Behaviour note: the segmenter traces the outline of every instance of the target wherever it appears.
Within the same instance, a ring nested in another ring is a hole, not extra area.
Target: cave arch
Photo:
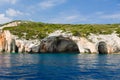
[[[52,37],[48,37],[42,40],[40,46],[40,52],[54,52],[52,53],[57,52],[79,52],[79,49],[77,44],[71,39],[67,37],[59,36],[50,36]]]
[[[101,54],[108,54],[107,47],[107,43],[103,41],[100,41],[98,44],[98,53]]]

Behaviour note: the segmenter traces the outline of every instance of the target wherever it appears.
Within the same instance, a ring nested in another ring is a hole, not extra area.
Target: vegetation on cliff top
[[[116,34],[117,32],[120,36],[120,24],[50,24],[38,22],[32,22],[28,21],[28,22],[23,23],[25,22],[23,22],[17,26],[13,27],[5,27],[4,30],[10,30],[14,35],[18,35],[20,37],[18,38],[34,39],[38,38],[41,39],[45,37],[50,33],[56,31],[54,30],[59,30],[68,31],[73,33],[73,35],[78,36],[82,36],[86,37],[87,36],[91,33],[98,34],[111,34],[111,33],[116,31]]]

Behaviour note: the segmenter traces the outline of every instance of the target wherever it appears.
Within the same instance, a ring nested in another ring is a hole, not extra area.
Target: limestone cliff
[[[15,40],[13,36],[14,35],[10,35],[12,34],[8,31],[1,31],[0,36],[0,52],[6,51],[7,52],[15,52]]]
[[[6,41],[4,33],[1,33],[0,36],[0,52],[3,52],[5,49]]]
[[[70,39],[76,43],[78,47],[80,53],[87,53],[85,52],[90,53],[103,53],[101,54],[106,53],[106,54],[113,53],[119,53],[120,51],[120,37],[117,37],[119,36],[115,33],[104,35],[98,34],[100,35],[92,34],[91,34],[87,37],[86,38],[84,37],[73,36],[71,33],[66,33],[65,31],[65,33],[60,30],[61,31],[56,31],[53,33],[52,34],[52,35],[57,36],[61,36],[59,35],[66,37],[70,38]],[[49,35],[50,37],[51,35],[51,34]]]
[[[2,29],[6,27],[13,27],[18,25],[22,22],[20,21],[15,21],[8,23],[3,25],[3,26],[0,27],[0,29]]]
[[[102,50],[105,50],[102,52],[111,53],[119,53],[120,51],[120,37],[117,37],[119,36],[115,33],[111,33],[113,34],[103,35],[98,35],[92,34],[87,38],[89,39],[94,43],[95,43],[97,51],[100,51],[98,50],[102,48]]]
[[[0,29],[5,30],[0,33],[0,52],[4,51],[9,52],[30,52],[34,53],[45,52],[69,52],[79,50],[80,53],[104,53],[108,54],[111,53],[119,53],[120,51],[120,37],[117,36],[120,36],[120,24],[52,24],[37,22],[27,21],[23,21],[19,20],[17,21],[13,21],[2,25],[2,27],[0,27]],[[15,37],[11,34],[13,34],[19,37],[17,38]],[[8,30],[10,31],[5,31]]]
[[[40,52],[77,52],[78,50],[78,48],[75,42],[68,38],[66,38],[62,36],[51,36],[53,37],[49,37],[42,40],[40,46]]]
[[[27,53],[32,52],[38,53],[39,52],[40,42],[39,40],[30,40],[20,39],[16,39],[16,45],[18,49],[18,52],[21,52],[19,53],[24,52],[29,52]]]
[[[73,36],[71,33],[63,32],[60,30],[54,32],[48,35],[49,36],[41,40],[37,39],[35,40],[31,40],[19,39],[15,37],[15,36],[10,33],[11,32],[7,30],[3,31],[1,29],[0,36],[0,52],[17,52],[21,53],[26,52],[30,53],[30,52],[34,53],[45,52],[75,52],[79,51],[81,53],[103,53],[101,54],[106,53],[106,54],[113,53],[119,53],[120,51],[120,39],[116,33],[114,33],[106,35],[99,35],[91,34],[87,37],[86,38],[84,37]]]
[[[97,53],[97,51],[94,43],[90,42],[90,41],[83,37],[76,37],[74,36],[70,38],[74,41],[75,41],[79,49],[80,53]]]

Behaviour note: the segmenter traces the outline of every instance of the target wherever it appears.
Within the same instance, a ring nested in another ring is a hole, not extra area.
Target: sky
[[[107,24],[116,23],[120,23],[120,0],[0,0],[0,24],[1,24],[15,20],[27,20],[39,22],[49,23],[53,23],[70,24]]]

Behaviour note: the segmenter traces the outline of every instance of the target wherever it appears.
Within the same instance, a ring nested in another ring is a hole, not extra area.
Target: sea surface
[[[69,53],[70,54],[62,53],[58,54],[56,53],[50,54],[44,53],[46,54],[1,54],[0,57],[0,80],[120,80],[120,54],[111,54],[107,55],[103,54],[104,55],[96,54],[87,54]]]

